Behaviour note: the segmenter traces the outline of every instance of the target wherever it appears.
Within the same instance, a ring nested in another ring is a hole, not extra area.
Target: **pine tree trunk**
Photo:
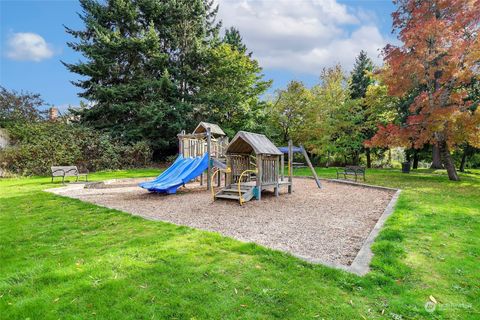
[[[367,168],[371,168],[371,152],[370,148],[366,148],[366,154]]]
[[[418,152],[419,151],[415,149],[414,151],[413,158],[413,169],[418,169],[419,157]]]
[[[453,181],[458,181],[460,180],[455,168],[455,166],[452,158],[447,144],[445,140],[442,140],[438,142],[438,148],[440,152],[442,162],[444,166],[447,171],[449,179]]]
[[[430,168],[433,169],[443,169],[441,157],[440,152],[440,150],[437,144],[434,144],[432,150],[432,163]]]
[[[465,170],[466,161],[467,157],[467,150],[464,150],[462,157],[460,166],[459,170],[460,172],[464,172]]]

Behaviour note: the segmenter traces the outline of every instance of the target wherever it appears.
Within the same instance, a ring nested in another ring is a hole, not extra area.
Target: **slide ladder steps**
[[[220,199],[233,200],[240,201],[238,189],[235,185],[233,185],[221,190],[215,194],[215,199]],[[241,193],[243,201],[244,202],[251,200],[254,196],[254,187],[252,186],[241,186]]]

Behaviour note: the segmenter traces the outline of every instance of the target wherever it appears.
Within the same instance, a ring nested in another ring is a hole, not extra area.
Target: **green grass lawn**
[[[368,170],[367,183],[404,189],[395,210],[374,244],[373,271],[363,278],[319,265],[313,265],[285,254],[252,244],[242,243],[216,234],[143,219],[76,200],[53,195],[42,191],[59,184],[51,184],[49,178],[0,179],[0,319],[329,319],[480,319],[480,171],[461,175],[461,182],[449,182],[444,172],[421,171],[407,175],[391,170]],[[95,173],[91,176],[95,180],[156,175],[158,170],[139,170]],[[424,306],[431,296],[437,303],[434,313],[427,312]],[[335,177],[335,169],[319,169],[318,174],[324,177]],[[294,171],[300,175],[309,175],[308,169]]]

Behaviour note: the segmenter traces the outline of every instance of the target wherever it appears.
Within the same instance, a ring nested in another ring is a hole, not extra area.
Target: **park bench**
[[[347,166],[341,170],[337,169],[337,180],[341,174],[342,175],[344,176],[344,179],[347,179],[347,176],[350,175],[355,177],[355,181],[357,181],[358,176],[363,176],[363,180],[365,181],[365,167],[357,166]]]
[[[75,166],[52,166],[51,168],[52,180],[53,183],[54,177],[62,177],[62,183],[64,183],[65,179],[65,177],[76,177],[76,181],[77,183],[80,177],[84,177],[85,181],[88,182],[88,173],[80,173],[77,167]]]
[[[306,163],[298,162],[292,162],[292,166],[294,169],[299,168],[303,168],[308,167],[304,164]]]

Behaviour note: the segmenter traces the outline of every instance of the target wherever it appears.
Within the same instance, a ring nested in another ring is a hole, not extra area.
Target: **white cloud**
[[[387,42],[375,25],[375,20],[371,12],[350,8],[333,0],[242,0],[238,1],[230,0],[218,0],[220,5],[219,18],[223,20],[225,27],[233,26],[239,29],[248,48],[254,52],[254,56],[258,59],[263,67],[268,68],[282,69],[291,71],[318,75],[323,67],[328,67],[340,62],[346,69],[351,69],[355,58],[362,49],[367,51],[369,55],[376,63],[380,63],[379,51]]]
[[[25,61],[33,61],[38,62],[45,59],[52,57],[54,53],[50,45],[46,42],[44,38],[37,34],[33,33],[15,33],[10,36],[8,42],[7,57],[14,60]]]

